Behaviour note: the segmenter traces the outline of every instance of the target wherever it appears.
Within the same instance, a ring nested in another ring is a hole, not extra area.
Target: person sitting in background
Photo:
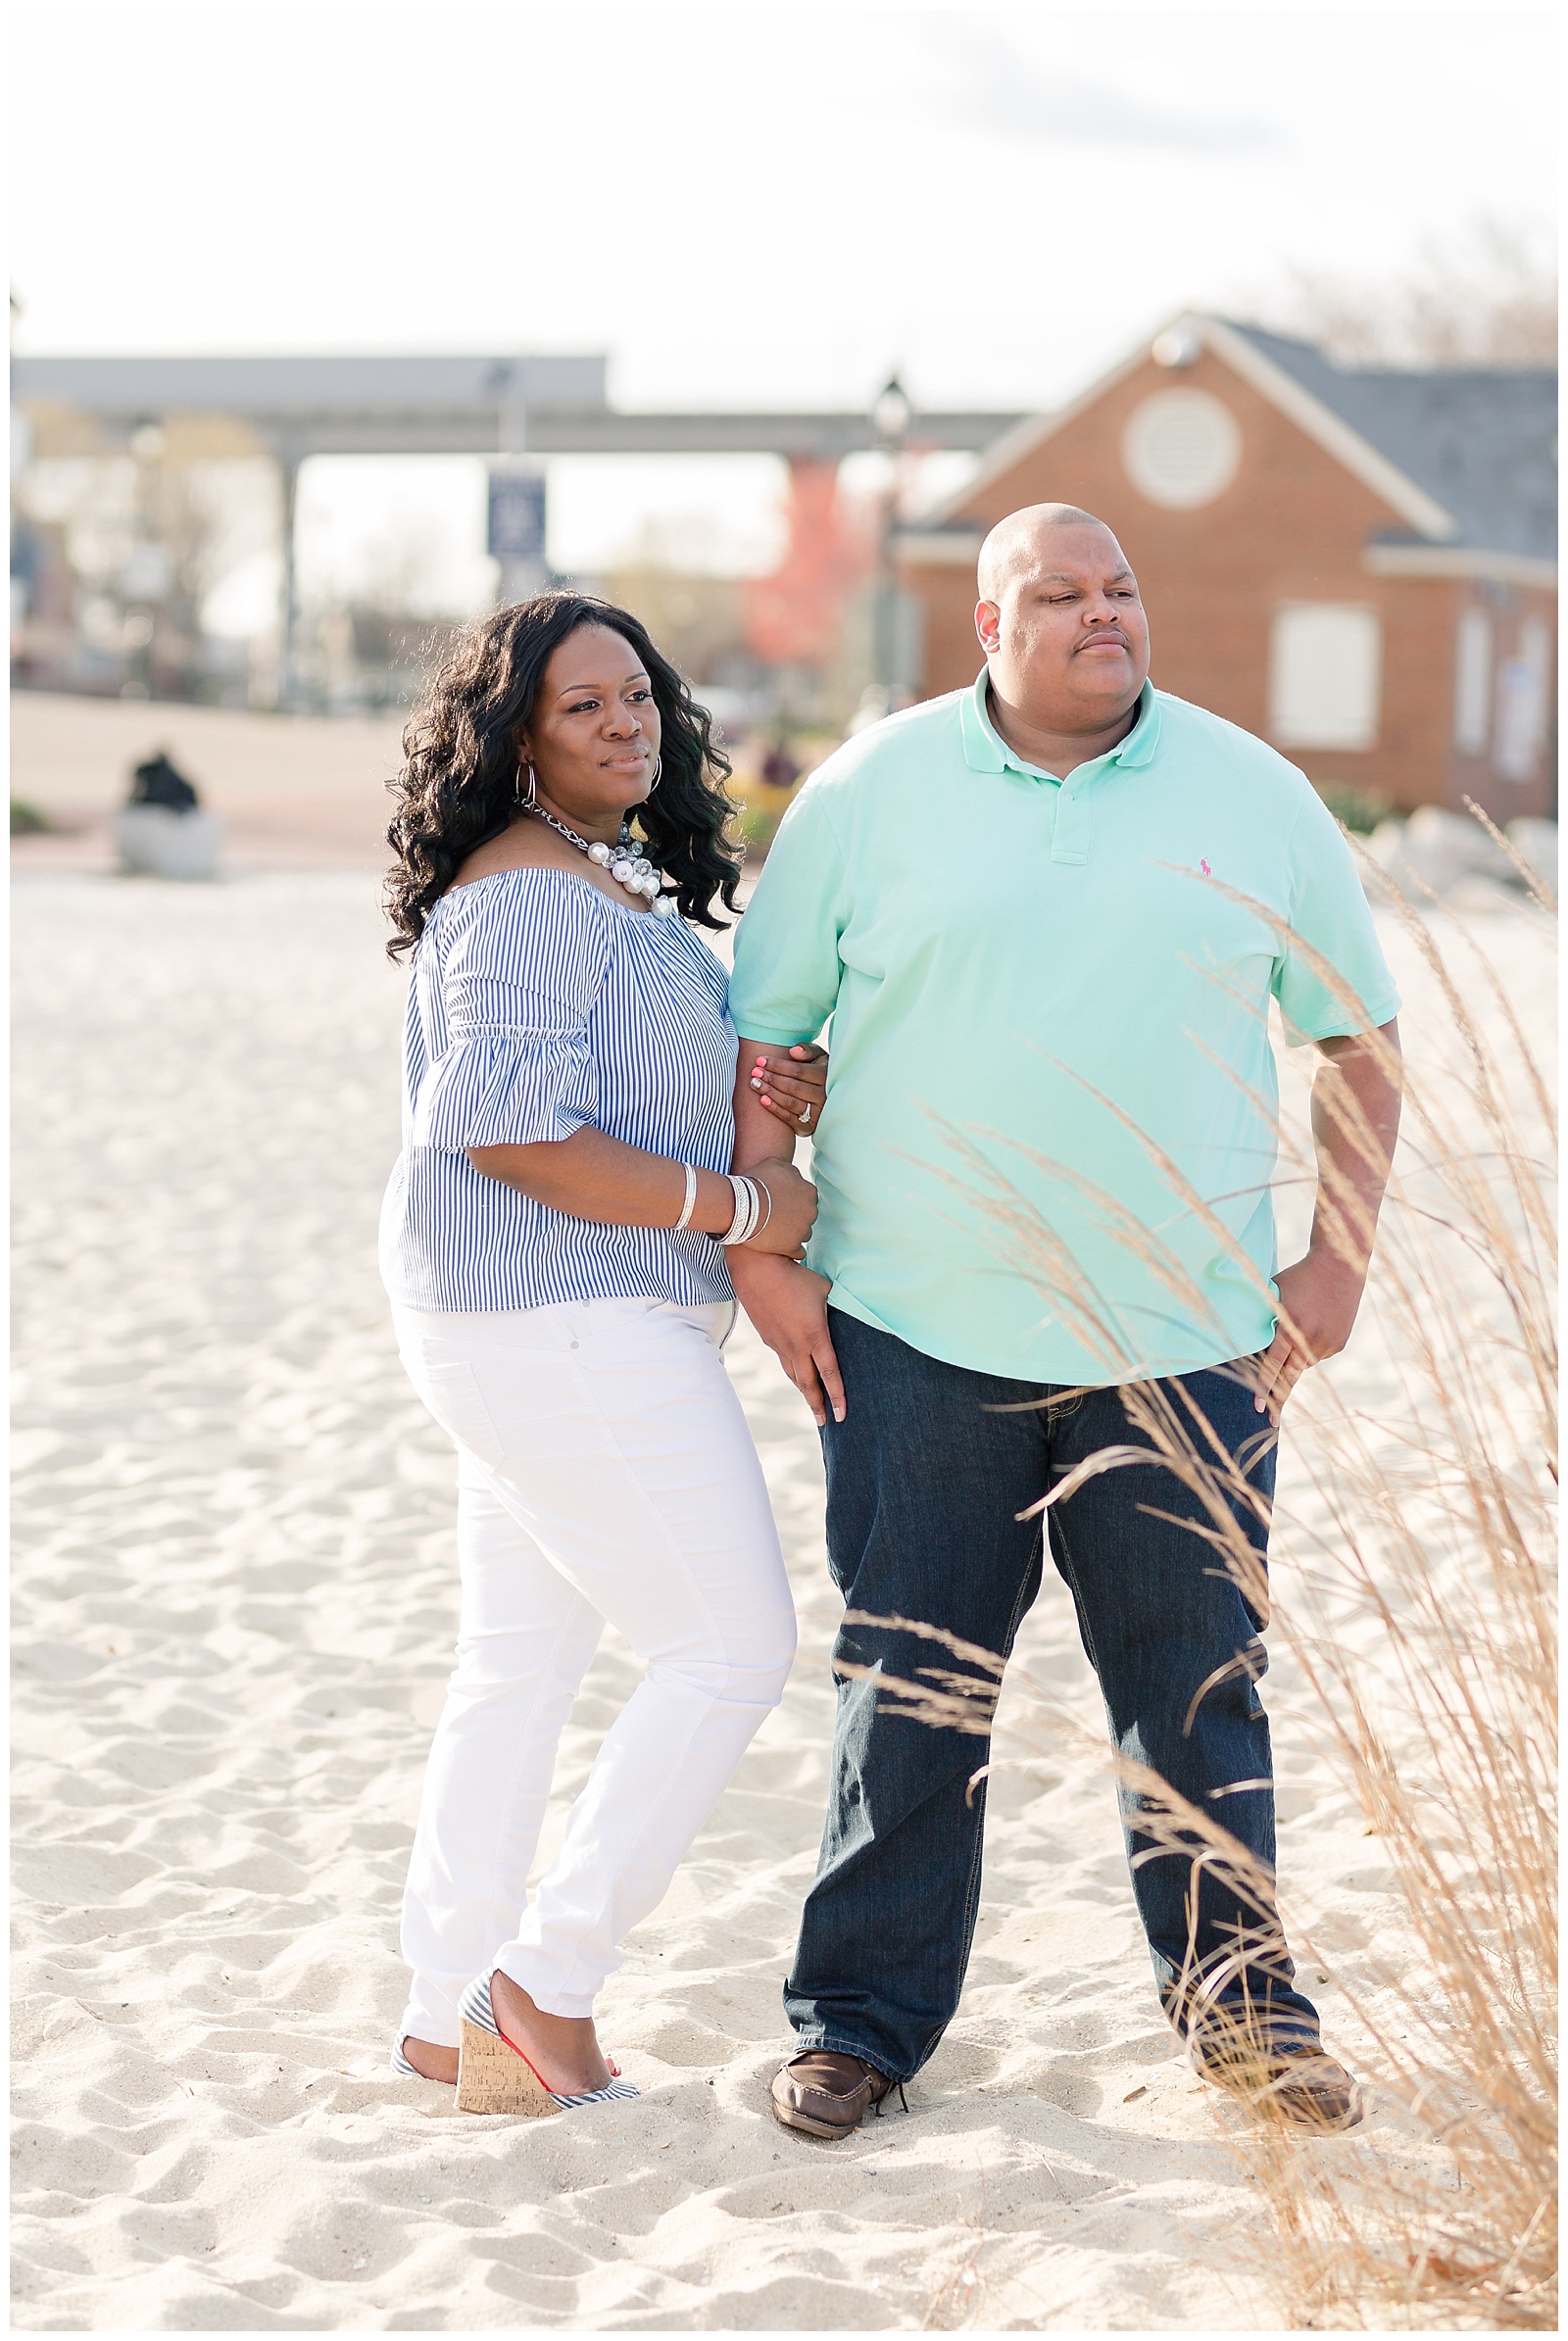
[[[800,775],[800,766],[789,753],[785,737],[781,734],[769,750],[761,764],[761,779],[769,786],[784,792],[793,789]]]
[[[730,1000],[748,1051],[814,1039],[831,1013],[834,1056],[812,1165],[822,1204],[808,1257],[736,1255],[735,1290],[822,1426],[830,1566],[845,1599],[828,1818],[784,2001],[799,2046],[772,2085],[777,2119],[818,2137],[841,2137],[927,2062],[957,2007],[979,1904],[985,1744],[887,1710],[878,1677],[916,1679],[933,1654],[896,1622],[922,1622],[1004,1657],[1040,1585],[1045,1548],[1070,1591],[1117,1749],[1234,1833],[1272,1900],[1275,1826],[1260,1603],[1279,1411],[1300,1373],[1345,1346],[1356,1314],[1398,1118],[1396,999],[1348,847],[1304,776],[1249,733],[1151,687],[1148,625],[1132,569],[1108,528],[1076,508],[1042,505],[1001,521],[982,549],[976,620],[986,661],[975,685],[864,729],[816,771],[786,813],[740,932]],[[1275,1920],[1191,1855],[1152,1842],[1130,1790],[1122,1800],[1134,1889],[1165,2012],[1206,2073],[1290,2121],[1340,2127],[1359,2118],[1355,2085],[1324,2049]],[[1277,1274],[1269,1185],[1276,1151],[1269,1000],[1323,1053],[1313,1104],[1324,1177],[1307,1253]],[[1215,1562],[1211,1515],[1131,1417],[1138,1385],[1218,1442],[1248,1585]],[[788,1129],[743,1102],[735,1166],[771,1175],[794,1153]],[[1353,1243],[1335,1234],[1345,1192],[1357,1197]]]
[[[129,804],[157,805],[180,813],[196,809],[199,803],[197,789],[176,769],[166,750],[159,750],[149,758],[135,765],[132,771]]]

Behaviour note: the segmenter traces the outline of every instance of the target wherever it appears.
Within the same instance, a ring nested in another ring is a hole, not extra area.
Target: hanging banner
[[[509,566],[544,562],[546,531],[546,480],[542,472],[496,468],[488,474],[487,554]]]

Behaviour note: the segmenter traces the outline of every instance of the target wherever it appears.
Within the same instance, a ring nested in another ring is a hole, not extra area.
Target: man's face
[[[1072,736],[1108,726],[1132,708],[1148,675],[1150,660],[1148,623],[1134,577],[1113,536],[1099,524],[1063,523],[1042,529],[1024,558],[1015,562],[998,601],[981,601],[975,621],[998,696],[1039,729]]]

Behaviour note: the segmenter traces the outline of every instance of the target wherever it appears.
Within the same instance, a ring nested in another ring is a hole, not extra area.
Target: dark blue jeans
[[[830,1323],[849,1401],[846,1422],[826,1426],[828,1559],[849,1610],[926,1622],[1004,1656],[1042,1583],[1042,1517],[1016,1518],[1085,1458],[1111,1445],[1148,1445],[1114,1388],[1072,1392],[946,1365],[836,1309]],[[988,1755],[987,1740],[889,1713],[874,1681],[840,1678],[829,1803],[816,1878],[808,1898],[784,2005],[802,2043],[861,2055],[886,2075],[905,2080],[929,2059],[958,2004],[980,1895],[985,1784],[967,1785]],[[1270,1737],[1255,1680],[1263,1672],[1262,1626],[1202,1533],[1209,1518],[1152,1449],[1151,1463],[1101,1472],[1047,1514],[1052,1560],[1073,1595],[1083,1646],[1100,1679],[1113,1744],[1217,1819],[1272,1871],[1275,1843]],[[1131,1876],[1166,2015],[1186,2034],[1195,1975],[1253,2036],[1316,2040],[1317,2011],[1297,1990],[1282,1937],[1208,1871],[1195,1873],[1190,1855],[1173,1851],[1138,1862]],[[1264,1497],[1272,1495],[1276,1443],[1243,1375],[1219,1368],[1182,1377],[1182,1385]],[[914,1681],[916,1668],[947,1662],[942,1649],[886,1629],[845,1626],[834,1657]],[[1148,1851],[1134,1796],[1122,1795],[1129,1855]],[[1261,1559],[1267,1530],[1238,1504]]]

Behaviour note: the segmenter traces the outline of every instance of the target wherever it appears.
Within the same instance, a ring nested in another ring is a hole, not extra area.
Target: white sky
[[[635,406],[862,406],[896,363],[918,403],[1048,406],[1083,384],[1169,313],[1187,305],[1254,311],[1295,268],[1377,280],[1488,217],[1537,222],[1554,207],[1554,11],[1399,9],[731,6],[724,9],[309,5],[94,8],[35,0],[13,8],[14,291],[24,306],[14,341],[24,351],[606,350],[614,403]],[[712,566],[759,566],[776,539],[774,464],[568,461],[552,472],[552,556],[563,567],[601,567],[662,516],[710,547]],[[483,592],[477,465],[314,464],[302,487],[308,563],[345,575],[392,541],[423,539],[452,593]]]

